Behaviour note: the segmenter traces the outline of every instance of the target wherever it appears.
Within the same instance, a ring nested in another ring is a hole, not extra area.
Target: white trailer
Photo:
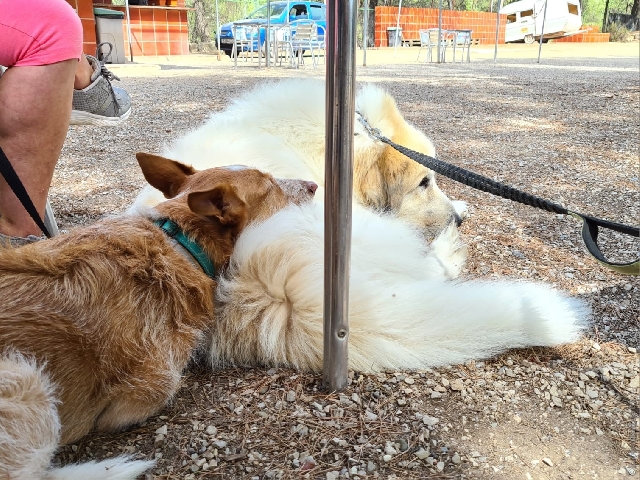
[[[582,22],[580,0],[522,0],[510,4],[500,9],[499,13],[507,15],[507,23],[505,29],[505,42],[519,42],[532,43],[543,35],[543,41],[548,39],[557,38],[584,32],[581,30]],[[544,21],[544,35],[542,34],[543,20],[545,16],[545,1],[548,2],[546,8],[546,17]]]

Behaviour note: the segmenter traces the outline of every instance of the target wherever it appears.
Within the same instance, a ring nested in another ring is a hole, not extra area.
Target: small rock
[[[214,426],[211,425],[206,428],[205,433],[208,435],[215,436],[217,433],[217,428]]]
[[[464,389],[464,385],[461,379],[456,379],[452,381],[451,380],[450,386],[451,390],[456,391],[461,391]]]
[[[425,415],[422,419],[423,423],[428,426],[432,426],[436,425],[439,421],[439,419],[438,418]]]
[[[437,391],[432,391],[430,398],[434,399],[441,398],[443,394]]]
[[[372,472],[376,470],[377,468],[377,467],[372,461],[368,461],[367,464],[367,470],[368,472]]]
[[[154,447],[156,448],[160,448],[164,443],[165,436],[163,434],[159,434],[155,437],[154,442]]]
[[[598,397],[598,391],[596,390],[591,389],[587,388],[585,393],[589,398],[594,399]]]
[[[520,416],[518,415],[514,415],[513,418],[514,422],[517,424],[521,423],[522,420]]]
[[[406,377],[404,380],[404,382],[410,385],[414,384],[415,382],[415,380],[414,379],[410,377]]]
[[[383,461],[388,462],[392,459],[392,455],[388,454],[387,454],[383,456]]]
[[[551,459],[547,457],[546,457],[542,459],[543,463],[544,463],[549,466],[554,466],[554,465]]]
[[[444,462],[441,461],[436,464],[436,468],[438,472],[442,472],[444,470],[444,466],[445,466]]]
[[[636,376],[630,380],[629,387],[632,388],[640,388],[640,376]]]
[[[293,391],[291,390],[287,392],[286,397],[286,401],[289,402],[294,402],[296,399],[296,393]]]
[[[461,462],[461,458],[459,454],[455,452],[451,459],[452,463],[457,464],[458,464]]]
[[[378,416],[372,412],[371,413],[368,409],[366,412],[365,410],[365,419],[369,421],[374,421],[378,419]]]
[[[227,446],[227,442],[222,440],[217,440],[213,442],[212,443],[212,444],[215,448],[219,450],[223,449]]]
[[[419,448],[421,449],[414,453],[420,460],[423,460],[427,458],[430,454],[431,453],[427,450],[422,449],[424,448]]]
[[[158,434],[164,435],[166,436],[168,432],[168,428],[166,424],[156,430],[155,433]]]
[[[625,468],[629,476],[635,476],[636,472],[636,469],[630,466],[626,466]]]
[[[329,471],[331,472],[326,472],[326,480],[337,480],[340,475],[340,472],[338,471]]]

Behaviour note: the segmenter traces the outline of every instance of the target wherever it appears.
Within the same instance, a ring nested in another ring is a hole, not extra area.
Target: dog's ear
[[[228,184],[223,183],[210,190],[190,193],[188,196],[188,204],[191,211],[199,215],[217,218],[222,225],[234,225],[243,224],[246,220],[246,204],[237,194],[234,188]]]
[[[136,157],[145,178],[150,185],[159,190],[164,194],[165,198],[173,198],[177,193],[188,177],[197,172],[192,167],[163,157],[147,153],[139,152]]]

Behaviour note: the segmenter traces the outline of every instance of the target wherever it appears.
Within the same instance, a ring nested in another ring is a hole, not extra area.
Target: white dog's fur
[[[122,480],[135,478],[153,466],[154,461],[129,461],[129,457],[122,456],[99,462],[87,462],[80,465],[72,465],[61,468],[49,468],[49,462],[59,444],[61,427],[56,407],[57,401],[54,388],[42,366],[37,366],[34,360],[14,352],[5,352],[0,357],[0,411],[5,419],[0,422],[0,446],[3,462],[14,460],[13,464],[2,463],[8,471],[0,470],[0,479],[15,480],[21,479],[38,480]]]
[[[467,253],[455,227],[450,225],[452,206],[432,182],[427,191],[416,188],[421,176],[433,173],[416,167],[369,138],[356,123],[354,170],[354,197],[350,292],[349,367],[365,371],[434,366],[487,357],[514,347],[558,345],[576,340],[589,315],[585,305],[546,286],[522,282],[449,282],[459,275]],[[322,369],[323,335],[323,223],[322,192],[319,188],[314,205],[287,208],[261,224],[252,226],[243,232],[218,289],[219,314],[212,327],[209,349],[212,364],[285,365],[316,371]],[[199,168],[242,162],[278,176],[309,179],[324,184],[324,105],[322,84],[297,79],[256,88],[165,151],[166,156]],[[356,104],[373,126],[400,143],[416,143],[422,152],[433,155],[433,146],[424,136],[403,120],[390,96],[377,87],[369,86],[359,92]],[[148,188],[141,193],[131,210],[135,211],[162,200],[157,193]],[[376,198],[392,196],[395,188],[402,196],[381,213]],[[443,232],[429,245],[425,244],[425,233]],[[371,182],[371,170],[378,176]]]

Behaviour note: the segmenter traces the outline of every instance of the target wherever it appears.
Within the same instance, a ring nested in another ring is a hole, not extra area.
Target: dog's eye
[[[421,181],[419,185],[419,187],[423,187],[426,188],[428,187],[430,182],[430,178],[429,176],[425,176]]]

